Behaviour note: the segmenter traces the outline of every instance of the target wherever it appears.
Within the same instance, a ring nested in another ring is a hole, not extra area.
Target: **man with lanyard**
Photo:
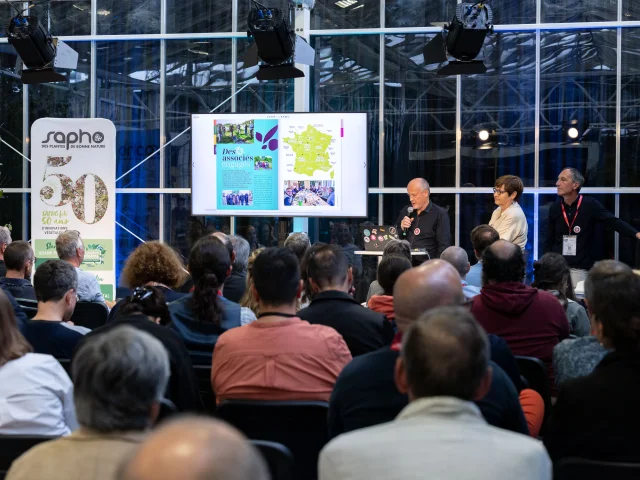
[[[407,188],[412,211],[408,212],[409,206],[402,209],[396,223],[398,230],[401,234],[401,238],[409,241],[412,249],[426,249],[428,256],[423,258],[414,257],[414,265],[430,258],[438,258],[443,251],[450,246],[450,222],[446,210],[430,202],[430,188],[428,182],[422,178],[417,178],[410,181]]]
[[[580,189],[584,184],[584,177],[576,168],[566,168],[559,175],[556,185],[558,196],[563,197],[561,201],[552,205],[549,211],[548,226],[548,232],[545,250],[562,254],[567,261],[571,269],[571,277],[574,287],[580,281],[584,281],[588,271],[593,265],[597,258],[593,246],[596,229],[599,222],[606,228],[612,229],[625,236],[640,238],[640,233],[632,227],[612,214],[597,199],[579,194]]]

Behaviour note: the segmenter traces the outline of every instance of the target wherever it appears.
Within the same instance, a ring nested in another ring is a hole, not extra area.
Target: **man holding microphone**
[[[428,254],[422,257],[413,257],[414,264],[422,262],[430,258],[439,258],[442,252],[451,245],[450,234],[450,222],[446,210],[430,202],[430,188],[428,182],[422,178],[415,178],[408,183],[407,190],[411,204],[402,209],[396,223],[401,238],[409,241],[412,249],[425,249]]]

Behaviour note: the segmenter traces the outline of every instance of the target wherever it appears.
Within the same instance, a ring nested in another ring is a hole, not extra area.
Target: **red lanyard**
[[[572,228],[577,218],[579,209],[583,198],[582,195],[580,195],[577,206],[575,215],[570,225],[568,219],[564,205],[564,202],[561,202],[561,206],[565,222],[569,229],[569,234],[571,234],[572,230]]]

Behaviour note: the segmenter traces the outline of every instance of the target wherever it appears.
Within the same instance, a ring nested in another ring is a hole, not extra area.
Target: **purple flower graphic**
[[[272,138],[276,133],[278,129],[277,125],[271,129],[263,136],[260,132],[256,132],[256,138],[258,141],[263,143],[262,148],[264,150],[268,148],[269,150],[274,151],[278,148],[278,139]]]

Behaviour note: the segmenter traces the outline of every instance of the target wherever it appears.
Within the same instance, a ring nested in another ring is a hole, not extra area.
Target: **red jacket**
[[[379,313],[381,313],[390,321],[395,320],[395,315],[393,303],[393,297],[385,295],[373,295],[369,300],[368,304],[368,308]]]
[[[555,380],[552,368],[552,349],[561,341],[569,336],[570,327],[564,310],[556,298],[551,294],[525,285],[519,282],[508,282],[483,286],[481,293],[473,298],[471,312],[488,333],[492,333],[504,339],[507,343],[514,355],[529,356],[541,359],[548,367],[552,392],[555,392]]]

